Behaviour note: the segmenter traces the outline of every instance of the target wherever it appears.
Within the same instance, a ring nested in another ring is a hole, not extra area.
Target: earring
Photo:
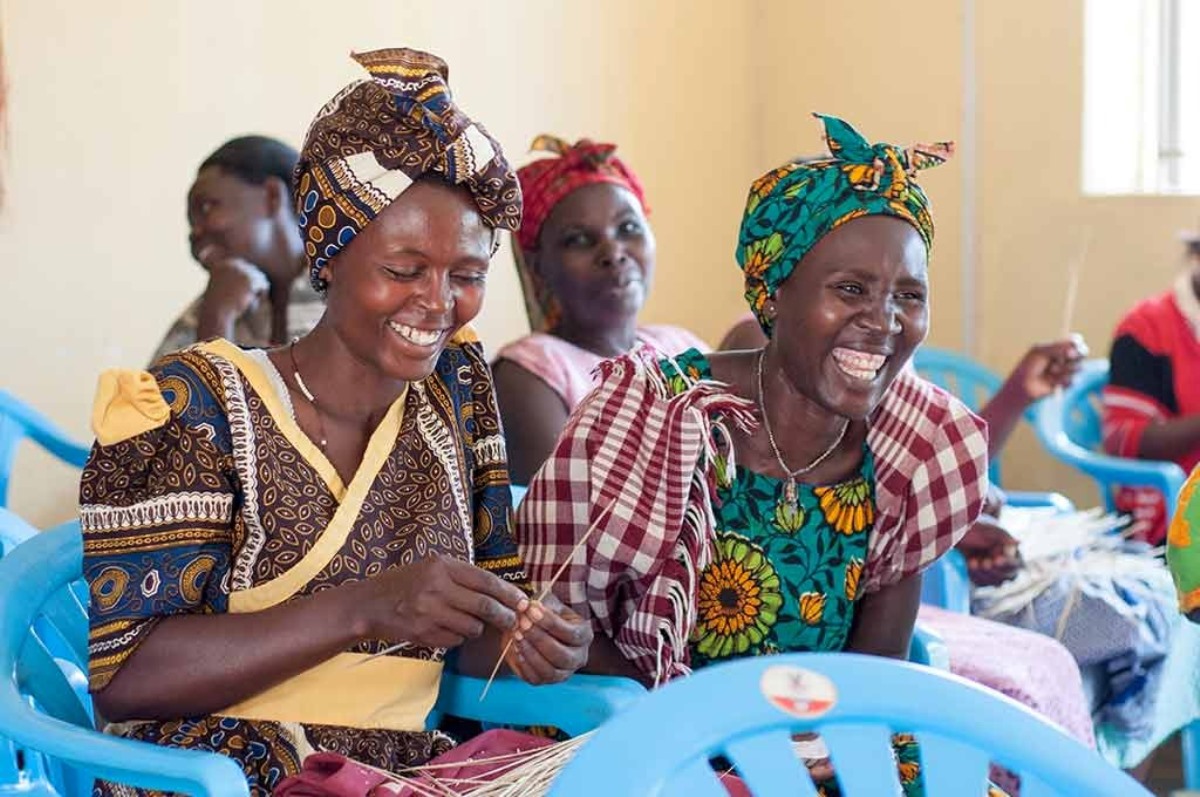
[[[767,317],[772,320],[776,317],[777,313],[777,309],[775,303],[768,303],[765,308],[765,312]]]

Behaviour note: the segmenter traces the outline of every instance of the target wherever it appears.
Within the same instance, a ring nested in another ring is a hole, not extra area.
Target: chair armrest
[[[26,747],[97,778],[147,789],[185,793],[202,797],[247,797],[249,793],[247,781],[241,767],[232,760],[219,754],[177,749],[111,736],[65,723],[35,712],[27,706],[9,704],[13,693],[6,693],[0,701],[0,714],[9,717],[0,724],[7,725],[10,719],[13,727],[4,729],[4,734]]]
[[[27,435],[56,457],[76,467],[83,468],[90,454],[90,445],[75,441],[56,424],[44,415],[5,391],[0,390],[0,414],[7,414],[23,426]]]
[[[941,637],[928,628],[916,623],[910,645],[909,662],[928,666],[949,672],[950,668],[950,661],[948,649]]]
[[[1005,492],[1006,503],[1011,506],[1022,508],[1052,508],[1060,512],[1073,512],[1076,508],[1074,503],[1064,495],[1056,492],[1033,492],[1015,491],[1013,492]]]
[[[617,712],[646,694],[646,688],[631,679],[608,676],[578,674],[559,684],[534,686],[514,677],[497,677],[484,700],[480,700],[487,680],[458,674],[447,670],[443,675],[435,708],[438,712],[462,718],[484,722],[521,726],[552,725],[573,736],[593,730]]]

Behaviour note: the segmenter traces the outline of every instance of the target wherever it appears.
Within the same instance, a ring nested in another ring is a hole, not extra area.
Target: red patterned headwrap
[[[535,250],[543,223],[556,205],[571,192],[588,184],[606,182],[625,187],[638,198],[644,213],[649,214],[641,181],[615,154],[616,145],[581,139],[574,146],[552,135],[539,135],[531,144],[531,151],[551,152],[559,157],[538,159],[517,170],[524,200],[523,219],[517,234],[519,246],[526,251]]]

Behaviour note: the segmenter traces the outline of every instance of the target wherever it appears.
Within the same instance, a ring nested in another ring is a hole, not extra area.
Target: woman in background
[[[641,181],[615,153],[614,145],[581,141],[573,145],[544,134],[533,141],[532,149],[551,153],[517,170],[526,205],[515,252],[532,333],[500,349],[493,367],[514,484],[525,484],[550,453],[572,410],[594,386],[593,373],[602,360],[624,354],[642,343],[670,356],[694,347],[707,350],[705,343],[687,330],[667,325],[639,325],[638,320],[653,278],[656,248]]]
[[[243,136],[226,142],[202,162],[186,199],[191,255],[209,276],[205,291],[177,318],[156,352],[155,359],[196,342],[221,337],[244,346],[261,347],[283,344],[310,331],[321,317],[325,306],[308,279],[304,247],[291,198],[291,182],[299,154],[290,146],[264,136]]]
[[[1103,439],[1106,452],[1123,457],[1174,462],[1190,473],[1200,462],[1200,231],[1183,235],[1185,266],[1168,290],[1138,303],[1117,325],[1110,353],[1109,381],[1103,392]],[[1142,537],[1152,544],[1161,544],[1167,529],[1164,496],[1150,488],[1124,488],[1116,496],[1116,508],[1131,514]]]

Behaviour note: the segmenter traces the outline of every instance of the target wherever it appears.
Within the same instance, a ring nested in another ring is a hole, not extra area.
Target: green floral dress
[[[799,503],[794,509],[784,501],[784,481],[739,467],[731,480],[719,467],[716,552],[713,560],[700,574],[697,624],[691,639],[691,659],[694,669],[726,659],[783,652],[842,651],[847,645],[857,602],[861,597],[860,582],[875,518],[874,456],[867,446],[857,473],[836,485],[798,484]],[[924,792],[919,776],[919,758],[916,743],[910,735],[897,734],[893,739],[905,797],[920,797]],[[691,349],[673,360],[691,380],[712,378],[708,358]],[[819,794],[831,797],[840,793],[835,783],[818,784]],[[673,394],[685,390],[687,382],[677,375],[670,380]],[[664,372],[679,374],[669,362],[663,362]]]

